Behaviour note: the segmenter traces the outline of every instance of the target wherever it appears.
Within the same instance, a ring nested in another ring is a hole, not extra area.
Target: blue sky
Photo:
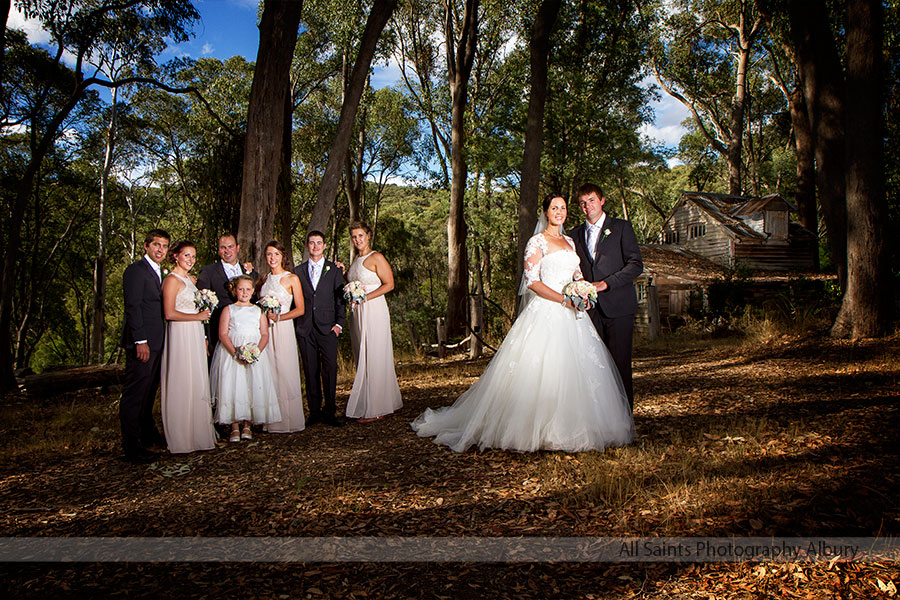
[[[195,5],[202,17],[195,27],[195,37],[187,42],[170,46],[161,57],[161,62],[179,56],[195,58],[212,57],[224,60],[236,55],[242,55],[249,61],[256,61],[259,32],[256,24],[258,0],[196,0]],[[679,102],[661,91],[662,99],[651,104],[656,118],[653,123],[644,127],[642,133],[669,147],[676,147],[685,130],[680,123],[689,116],[687,109]],[[26,30],[31,43],[46,43],[50,37],[35,23],[26,21],[14,6],[10,14],[8,26]],[[395,65],[378,65],[371,81],[377,87],[393,84],[397,80],[399,71]],[[650,85],[653,79],[647,78],[645,84]]]

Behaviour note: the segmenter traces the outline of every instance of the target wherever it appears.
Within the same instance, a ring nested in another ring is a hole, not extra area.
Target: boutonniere
[[[603,242],[607,236],[611,235],[611,231],[609,228],[605,228],[602,232],[602,234],[598,244]]]
[[[166,268],[161,268],[161,273],[163,278],[165,278],[169,273],[170,275],[170,270]]]
[[[330,269],[331,268],[329,264],[328,266],[327,263],[324,267],[323,271],[323,275],[327,273]]]

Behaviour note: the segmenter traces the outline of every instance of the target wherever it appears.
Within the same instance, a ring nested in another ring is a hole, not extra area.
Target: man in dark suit
[[[218,328],[223,308],[234,302],[228,289],[228,283],[237,276],[243,274],[249,274],[255,283],[259,276],[253,269],[252,263],[247,262],[242,264],[238,262],[240,248],[233,234],[227,233],[219,237],[217,250],[221,260],[207,265],[201,269],[196,284],[198,289],[209,289],[216,293],[219,303],[216,309],[211,316],[207,331],[208,345],[208,353],[211,357],[218,340]]]
[[[345,302],[343,294],[343,270],[334,263],[324,258],[325,237],[322,232],[314,230],[308,233],[306,242],[309,258],[294,269],[294,273],[299,277],[306,309],[303,315],[294,319],[299,351],[302,359],[310,415],[306,422],[308,426],[320,422],[337,427],[344,424],[335,414],[335,404],[337,369],[338,337],[345,325]]]
[[[634,401],[632,374],[632,345],[634,316],[637,310],[637,303],[633,280],[643,272],[643,263],[635,234],[630,222],[605,215],[603,208],[605,199],[599,186],[589,183],[578,188],[577,197],[586,221],[569,232],[575,243],[583,277],[593,283],[598,292],[597,306],[590,310],[589,314],[596,329],[609,350],[620,374],[632,409]]]
[[[146,463],[154,461],[158,455],[148,449],[153,446],[164,448],[166,444],[153,419],[153,406],[160,381],[161,356],[165,334],[165,326],[161,288],[162,275],[160,264],[167,255],[170,239],[169,233],[159,229],[154,229],[147,233],[144,243],[145,256],[125,269],[123,276],[124,307],[125,319],[121,342],[126,354],[123,392],[120,400],[119,413],[125,459],[135,463]]]

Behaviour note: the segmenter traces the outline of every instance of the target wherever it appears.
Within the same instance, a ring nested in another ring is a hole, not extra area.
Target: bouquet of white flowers
[[[344,298],[350,303],[352,308],[365,301],[366,293],[364,288],[360,281],[355,280],[348,283],[344,286]]]
[[[280,314],[281,310],[281,302],[276,297],[269,295],[259,298],[258,304],[264,312]],[[273,326],[274,322],[270,321],[268,325]]]
[[[236,349],[235,358],[240,362],[242,362],[248,365],[252,364],[258,361],[261,353],[258,347],[255,343],[249,343],[242,345]]]
[[[595,306],[597,299],[597,291],[593,284],[584,280],[578,280],[567,284],[563,290],[564,297],[571,302],[578,312],[577,317],[582,318],[585,311],[589,310]]]
[[[211,312],[215,310],[219,303],[216,293],[209,289],[204,288],[196,291],[194,297],[195,306],[199,312],[207,309]],[[208,320],[204,320],[204,322],[208,322]]]

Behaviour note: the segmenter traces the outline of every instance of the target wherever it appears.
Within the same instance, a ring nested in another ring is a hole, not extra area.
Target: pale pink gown
[[[346,415],[351,418],[372,418],[391,414],[403,405],[394,367],[389,311],[384,295],[364,302],[353,309],[351,317],[351,339],[354,357],[357,364],[357,371],[347,405]],[[379,288],[382,283],[377,274],[364,266],[363,262],[371,253],[356,259],[348,271],[348,281],[360,281],[367,293]]]
[[[167,325],[167,333],[162,355],[161,378],[161,411],[165,437],[169,451],[173,453],[184,453],[215,448],[216,435],[213,425],[206,348],[202,321],[170,321]],[[167,277],[175,277],[186,285],[176,294],[175,307],[179,312],[197,314],[197,309],[193,300],[197,287],[190,279],[171,273]]]
[[[268,355],[277,394],[279,409],[282,420],[268,425],[266,431],[274,433],[290,433],[305,430],[305,424],[300,376],[300,365],[293,320],[277,321],[269,330],[269,342],[264,351]],[[286,271],[278,275],[269,274],[260,290],[259,296],[274,296],[281,302],[281,315],[290,311],[293,299],[291,292],[281,285],[281,280],[290,273]]]

